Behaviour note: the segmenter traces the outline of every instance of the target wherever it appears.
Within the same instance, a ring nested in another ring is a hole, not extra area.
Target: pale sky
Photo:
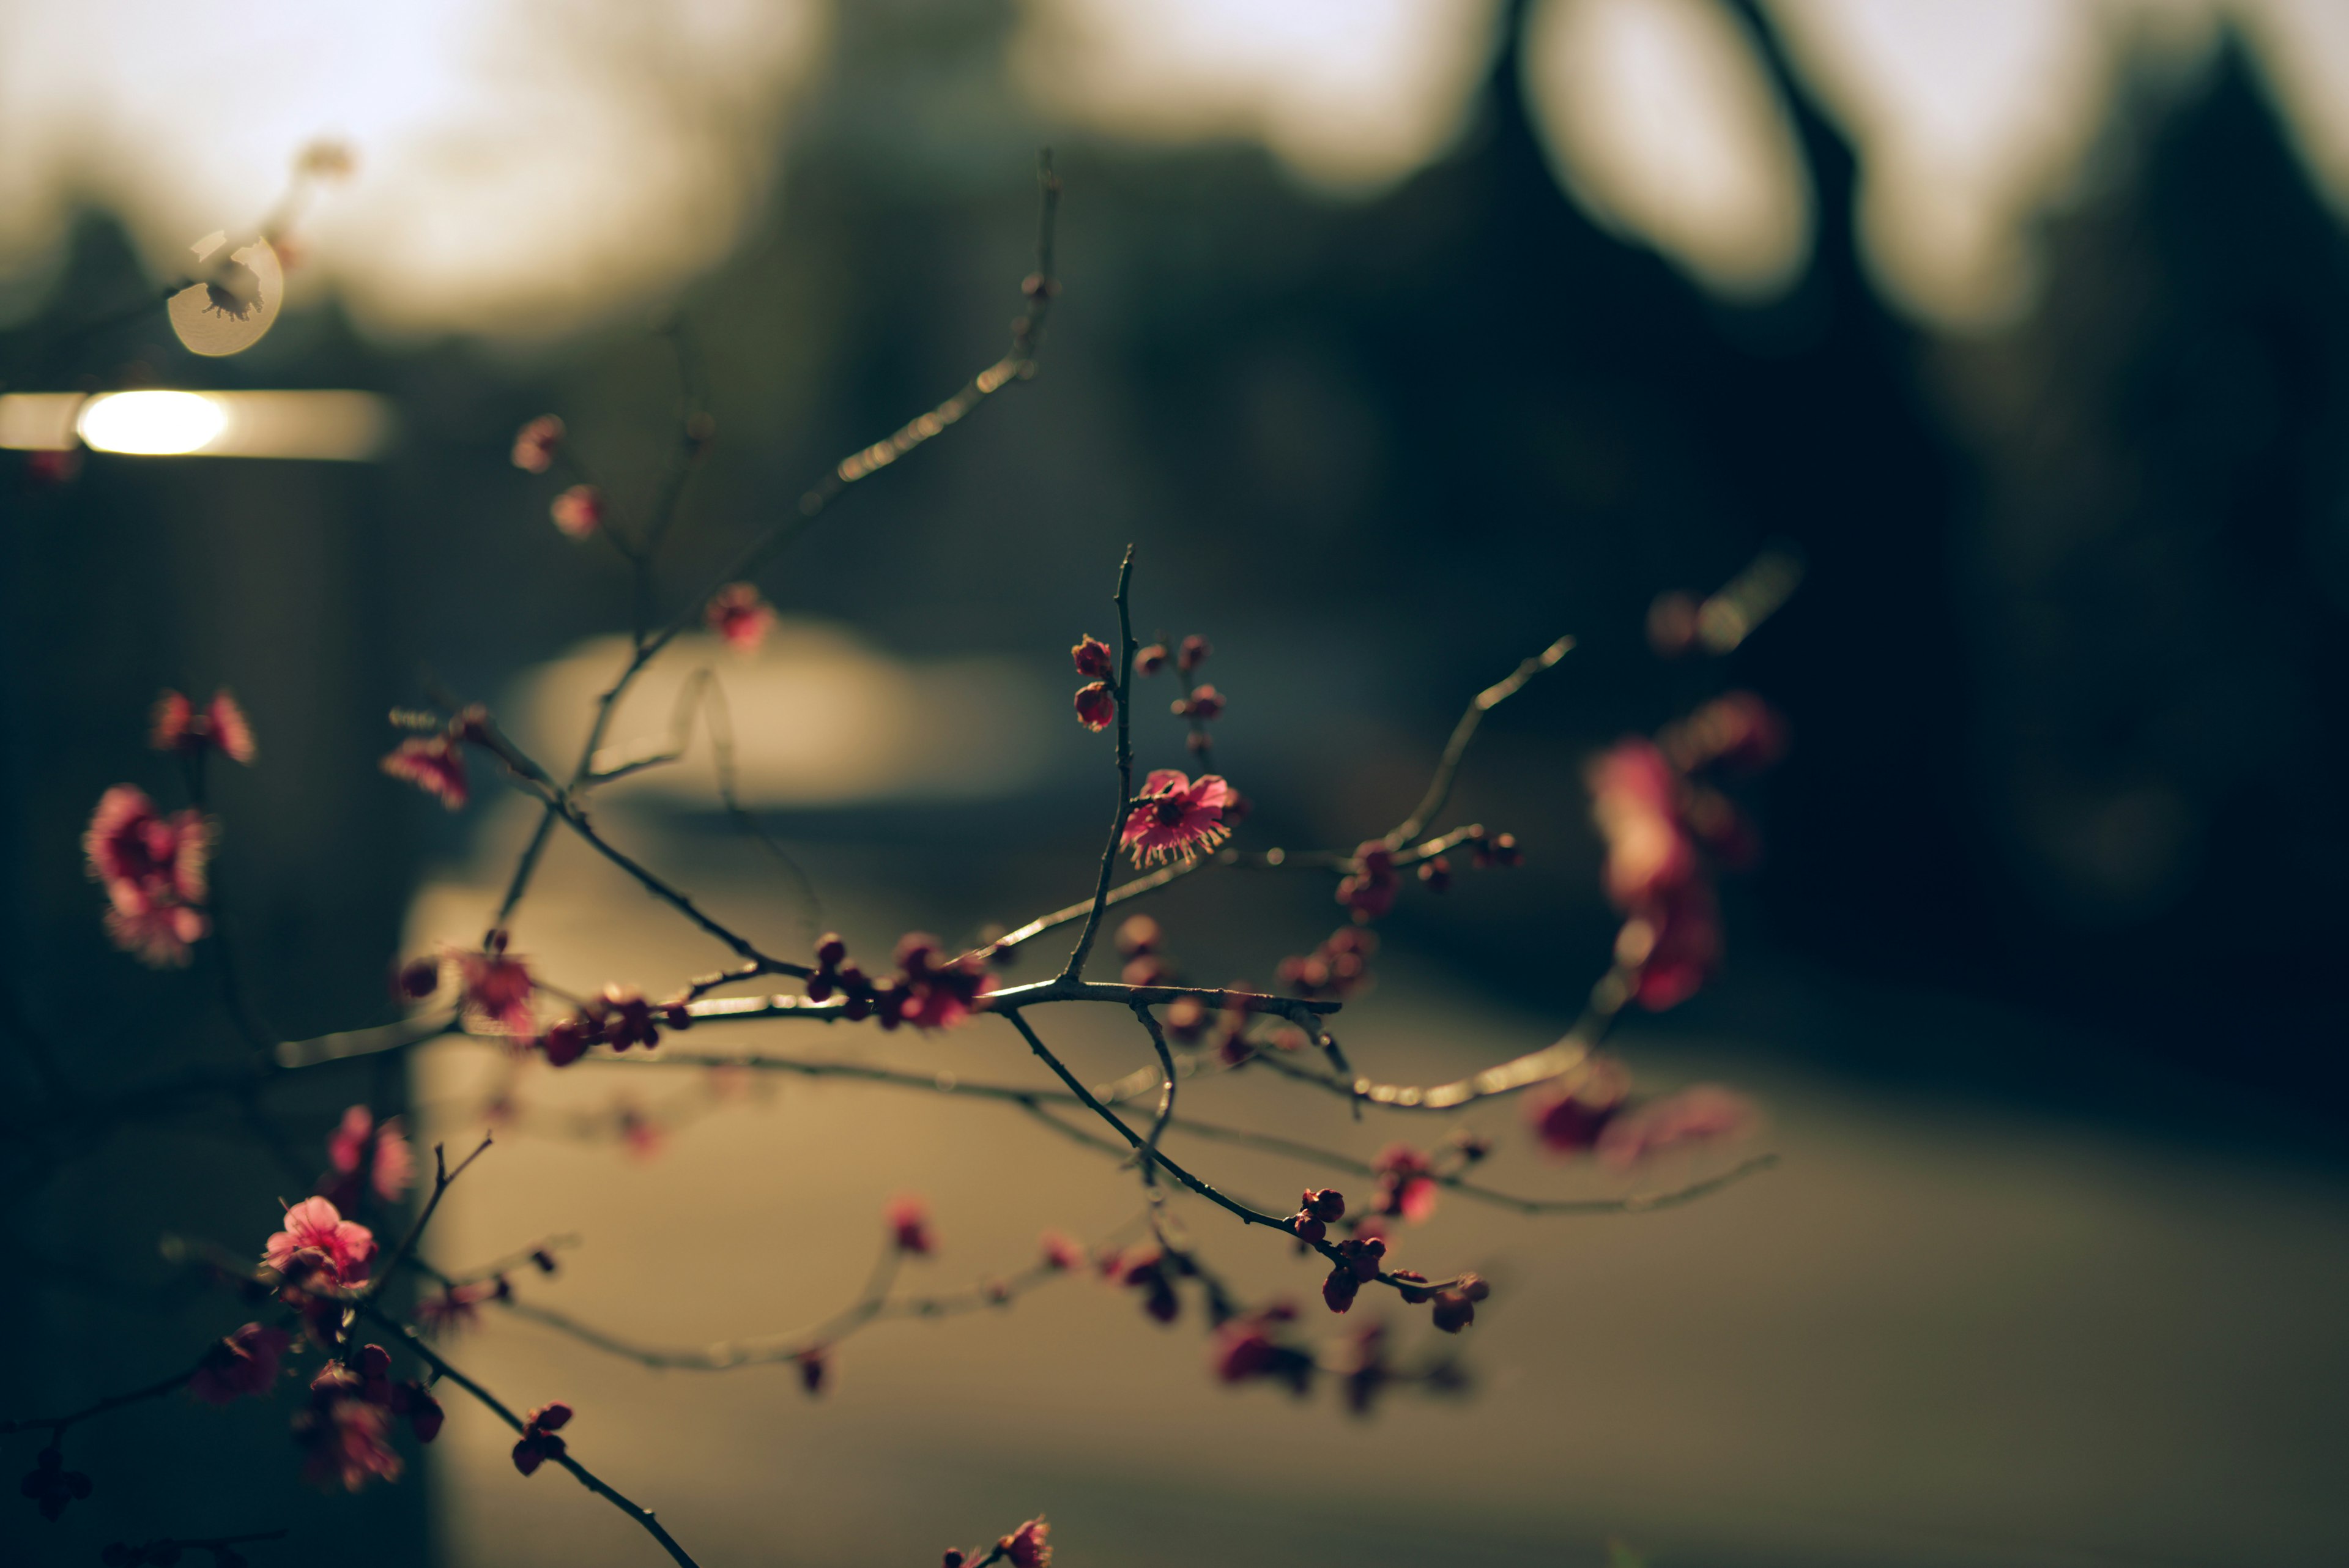
[[[396,6],[335,0],[214,14],[154,0],[10,1],[0,20],[0,269],[39,265],[74,200],[92,198],[123,212],[160,271],[198,235],[250,225],[276,196],[294,151],[320,134],[346,138],[359,153],[357,176],[316,203],[288,307],[330,286],[375,329],[535,336],[644,304],[724,256],[769,193],[782,116],[829,49],[828,0],[404,0]],[[2349,211],[2349,5],[2336,0],[1768,0],[1803,68],[1862,151],[1861,233],[1870,264],[1894,300],[1925,320],[1953,327],[1996,323],[2029,301],[2034,274],[2025,220],[2073,190],[2133,47],[2187,69],[2209,52],[2218,15],[2238,17],[2314,172]],[[1259,140],[1303,181],[1343,192],[1374,191],[1442,154],[1460,135],[1490,59],[1498,0],[1023,0],[1014,78],[1046,119],[1143,142]],[[1661,250],[1708,286],[1733,296],[1765,295],[1800,265],[1809,244],[1811,194],[1793,156],[1783,111],[1741,25],[1715,0],[1538,0],[1527,66],[1537,112],[1566,189],[1600,222]]]

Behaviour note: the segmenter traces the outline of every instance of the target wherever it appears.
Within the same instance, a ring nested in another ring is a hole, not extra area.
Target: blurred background
[[[48,1410],[159,1377],[240,1317],[162,1262],[162,1231],[258,1247],[285,1180],[214,1115],[83,1136],[73,1097],[243,1052],[198,974],[146,972],[107,947],[76,845],[100,790],[172,782],[141,738],[157,690],[233,688],[260,733],[262,766],[219,781],[223,900],[270,1025],[290,1037],[383,1020],[396,956],[477,934],[531,814],[495,798],[452,817],[377,773],[386,711],[438,682],[492,701],[541,754],[572,749],[630,613],[625,566],[547,522],[551,486],[507,461],[518,424],[556,411],[625,517],[648,506],[674,436],[682,341],[718,437],[690,486],[661,587],[674,603],[844,454],[944,397],[999,352],[1033,255],[1035,149],[1051,144],[1067,187],[1044,374],[865,487],[757,580],[786,619],[755,661],[687,642],[729,685],[749,802],[808,868],[821,908],[731,832],[705,760],[610,792],[613,833],[788,950],[827,924],[874,951],[910,926],[964,939],[1076,897],[1097,849],[1101,749],[1066,722],[1068,643],[1103,631],[1118,552],[1137,545],[1136,629],[1214,640],[1221,768],[1257,802],[1256,843],[1350,845],[1403,815],[1465,696],[1566,631],[1581,646],[1485,726],[1457,811],[1516,832],[1528,863],[1397,909],[1379,991],[1349,1009],[1357,1064],[1396,1079],[1465,1070],[1551,1039],[1609,950],[1581,761],[1681,711],[1713,676],[1653,658],[1642,625],[1659,591],[1712,589],[1773,545],[1807,563],[1800,594],[1729,662],[1789,716],[1795,746],[1759,800],[1767,859],[1732,892],[1722,983],[1623,1036],[1643,1081],[1731,1080],[1764,1100],[1784,1168],[1702,1206],[1640,1220],[1520,1220],[1446,1205],[1413,1253],[1489,1265],[1505,1288],[1467,1341],[1480,1392],[1362,1421],[1207,1380],[1195,1324],[1166,1333],[1087,1282],[974,1320],[875,1330],[812,1406],[785,1371],[659,1377],[500,1320],[460,1360],[523,1405],[572,1399],[579,1447],[712,1563],[916,1561],[1050,1509],[1069,1563],[1602,1563],[1610,1535],[1665,1563],[2322,1563],[2349,1557],[2344,1032],[2337,1012],[2349,753],[2349,9],[2317,0],[988,0],[305,7],[299,15],[16,2],[0,20],[0,392],[337,389],[375,393],[397,429],[365,462],[0,452],[5,1031],[15,1198],[0,1220],[0,1414]],[[946,1285],[1019,1266],[1044,1225],[1095,1234],[1132,1211],[1131,1179],[991,1110],[833,1085],[698,1106],[658,1151],[519,1132],[450,1203],[431,1250],[456,1268],[563,1230],[585,1241],[547,1299],[611,1328],[684,1344],[810,1323],[854,1287],[885,1198],[910,1187],[937,1199]],[[7,1560],[89,1562],[104,1540],[285,1526],[350,1563],[645,1563],[652,1549],[558,1476],[523,1481],[471,1410],[399,1488],[321,1500],[293,1484],[280,1409],[168,1407],[75,1432],[100,1494],[60,1527],[0,1514]],[[616,978],[661,993],[722,956],[563,844],[515,940],[578,990]],[[232,357],[190,353],[154,299],[210,237],[259,224],[316,137],[353,149],[349,177],[305,184],[271,329]],[[1335,923],[1323,885],[1197,881],[1158,911],[1189,974],[1262,979]],[[482,1049],[460,1044],[287,1088],[255,1114],[309,1158],[342,1106],[365,1097],[454,1140],[479,1126]],[[1424,1127],[1350,1122],[1244,1078],[1203,1106],[1366,1152]],[[1017,1041],[985,1024],[940,1042],[821,1041],[824,1052],[1017,1078]],[[678,1074],[626,1096],[606,1070],[530,1088],[586,1127],[691,1098]],[[1200,1240],[1255,1288],[1309,1292],[1312,1281],[1199,1218]],[[1478,1115],[1518,1189],[1572,1191],[1502,1109]],[[1245,1189],[1278,1194],[1312,1172],[1194,1146]],[[1132,1066],[1129,1041],[1049,1019],[1101,1076]],[[1173,721],[1143,732],[1145,763],[1182,765]],[[648,691],[620,732],[659,732],[667,703]]]

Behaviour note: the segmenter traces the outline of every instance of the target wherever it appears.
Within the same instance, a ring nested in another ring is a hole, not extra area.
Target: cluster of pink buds
[[[1078,719],[1085,728],[1096,732],[1106,729],[1116,718],[1116,696],[1112,680],[1113,657],[1107,644],[1088,634],[1070,649],[1077,673],[1088,682],[1075,692],[1074,707]]]
[[[573,1409],[565,1403],[554,1402],[532,1410],[525,1418],[523,1433],[512,1450],[512,1463],[523,1476],[532,1476],[545,1461],[563,1459],[567,1452],[567,1445],[556,1433],[573,1418]]]
[[[356,1492],[373,1480],[395,1480],[404,1467],[387,1440],[393,1417],[404,1418],[419,1442],[430,1443],[441,1430],[445,1414],[434,1396],[417,1380],[392,1381],[389,1355],[381,1346],[367,1345],[348,1362],[329,1362],[311,1382],[309,1405],[295,1417],[294,1431],[305,1455],[305,1478],[323,1488],[336,1484]]]
[[[1464,1273],[1449,1287],[1431,1289],[1424,1276],[1414,1271],[1396,1271],[1392,1277],[1400,1282],[1399,1293],[1406,1304],[1433,1304],[1432,1320],[1435,1327],[1444,1333],[1456,1334],[1475,1322],[1475,1304],[1489,1296],[1489,1286],[1478,1274]]]
[[[1365,1240],[1350,1238],[1336,1244],[1341,1258],[1322,1284],[1323,1300],[1332,1313],[1343,1314],[1351,1307],[1362,1283],[1373,1280],[1380,1273],[1387,1249],[1384,1240],[1374,1237]]]
[[[649,1003],[638,989],[610,983],[596,996],[584,1002],[574,1014],[548,1027],[537,1041],[550,1064],[559,1067],[576,1062],[592,1044],[605,1044],[619,1053],[639,1045],[650,1050],[659,1044],[661,1024],[680,1031],[690,1027],[691,1015],[682,999],[661,1004]]]
[[[21,1479],[19,1494],[34,1501],[44,1518],[54,1523],[60,1519],[70,1502],[88,1499],[94,1487],[88,1473],[65,1469],[61,1449],[53,1443],[41,1449],[36,1458],[35,1468]]]
[[[1288,990],[1301,997],[1343,999],[1371,984],[1370,959],[1377,949],[1377,937],[1361,927],[1340,928],[1311,954],[1283,959],[1276,970],[1278,981]]]
[[[1173,700],[1169,709],[1174,716],[1190,721],[1191,729],[1186,742],[1192,752],[1205,753],[1212,748],[1206,725],[1222,715],[1227,700],[1211,684],[1200,683]],[[1147,679],[1165,670],[1170,663],[1186,683],[1213,651],[1206,639],[1195,634],[1185,637],[1172,655],[1163,643],[1154,643],[1136,651],[1134,674]]]
[[[1302,1193],[1299,1210],[1290,1218],[1296,1234],[1306,1246],[1317,1245],[1327,1238],[1327,1226],[1340,1222],[1346,1214],[1346,1200],[1341,1193],[1330,1189],[1308,1189]]]
[[[896,974],[874,980],[849,960],[846,943],[836,932],[824,935],[815,947],[816,972],[805,981],[808,999],[820,1003],[841,996],[843,1016],[853,1021],[874,1017],[885,1031],[908,1023],[924,1030],[949,1029],[964,1023],[997,984],[981,956],[968,953],[947,961],[936,938],[917,932],[901,937],[895,950]]]
[[[434,714],[400,710],[391,713],[393,724],[417,732],[380,760],[380,770],[389,776],[408,782],[438,799],[450,812],[460,809],[470,801],[470,785],[463,757],[463,743],[481,739],[487,732],[488,718],[485,708],[472,704],[445,722]]]

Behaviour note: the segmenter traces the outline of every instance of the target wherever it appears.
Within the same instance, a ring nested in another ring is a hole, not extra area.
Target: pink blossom
[[[453,736],[443,735],[410,736],[380,761],[381,770],[389,776],[412,783],[428,794],[439,798],[449,811],[463,808],[470,797],[470,789],[460,745]]]
[[[1071,649],[1077,673],[1089,680],[1099,680],[1112,674],[1112,658],[1110,647],[1099,639],[1087,635]]]
[[[285,1229],[271,1235],[265,1246],[264,1262],[280,1273],[299,1282],[316,1282],[329,1286],[354,1286],[366,1282],[378,1244],[372,1231],[363,1224],[343,1219],[336,1206],[324,1197],[313,1197],[286,1209]]]
[[[1635,1106],[1615,1118],[1601,1131],[1596,1146],[1599,1160],[1617,1169],[1627,1169],[1650,1157],[1677,1147],[1744,1136],[1752,1130],[1759,1118],[1752,1104],[1743,1096],[1716,1085],[1700,1085]]]
[[[214,1345],[205,1355],[189,1381],[191,1394],[211,1405],[225,1407],[240,1397],[262,1397],[269,1392],[278,1376],[281,1359],[291,1340],[284,1329],[250,1322]]]
[[[206,871],[212,833],[211,826],[193,809],[161,817],[150,799],[134,785],[110,787],[101,797],[83,839],[92,875],[105,882],[152,886],[184,903],[201,904],[207,894]]]
[[[777,618],[773,609],[764,602],[755,586],[740,581],[721,588],[709,601],[705,612],[706,624],[737,651],[745,654],[756,652]]]
[[[577,540],[591,536],[601,527],[605,514],[603,499],[595,487],[587,483],[570,487],[556,496],[551,505],[550,514],[555,524],[567,537]]]
[[[1081,723],[1089,731],[1099,732],[1104,730],[1115,720],[1116,701],[1106,682],[1097,680],[1080,689],[1074,695],[1074,708]]]
[[[356,1104],[347,1108],[337,1129],[328,1138],[328,1151],[333,1168],[346,1177],[366,1176],[378,1197],[386,1203],[396,1202],[414,1181],[414,1157],[398,1117],[389,1118],[378,1127],[367,1106]]]
[[[191,945],[209,932],[209,921],[203,914],[126,884],[118,884],[109,888],[111,905],[104,916],[103,925],[114,945],[154,968],[184,967],[190,961]]]
[[[1528,1102],[1528,1116],[1540,1140],[1551,1152],[1567,1156],[1594,1148],[1609,1122],[1622,1109],[1630,1090],[1630,1073],[1611,1057],[1595,1055],[1588,1059],[1580,1072],[1547,1095]]]
[[[497,934],[487,950],[453,952],[452,956],[459,971],[463,1007],[469,1018],[501,1031],[518,1041],[527,1042],[539,1033],[531,1004],[537,987],[523,958],[505,952],[502,933]]]
[[[402,1471],[401,1460],[386,1441],[390,1415],[381,1406],[350,1394],[332,1383],[323,1389],[314,1388],[314,1404],[295,1417],[295,1437],[305,1451],[304,1476],[312,1484],[325,1489],[337,1483],[349,1491],[360,1490],[372,1480],[395,1480]]]
[[[1633,974],[1633,998],[1650,1011],[1662,1011],[1679,1004],[1695,992],[1716,972],[1722,961],[1723,940],[1716,898],[1710,883],[1701,879],[1686,883],[1638,907],[1619,933],[1616,948],[1617,961]]]
[[[155,706],[150,744],[156,750],[197,753],[211,745],[238,763],[250,766],[258,753],[249,722],[229,691],[217,690],[204,711],[198,713],[188,698],[176,691],[164,691]]]
[[[1047,1539],[1050,1526],[1040,1516],[1024,1523],[1010,1534],[999,1539],[998,1548],[1004,1559],[1015,1568],[1050,1568],[1053,1550]]]
[[[1377,1212],[1398,1216],[1413,1223],[1423,1221],[1434,1211],[1439,1191],[1427,1158],[1407,1145],[1399,1143],[1388,1146],[1372,1163],[1381,1186]]]
[[[143,791],[125,784],[104,792],[82,840],[90,874],[103,884],[110,903],[105,925],[116,945],[157,967],[187,963],[189,945],[207,933],[209,923],[200,910],[208,894],[207,867],[214,831],[212,824],[191,808],[164,818]]]
[[[520,429],[512,444],[512,460],[515,467],[530,473],[544,473],[552,467],[564,438],[565,427],[562,419],[550,414],[533,419]]]
[[[900,1251],[919,1255],[929,1255],[935,1251],[935,1239],[930,1230],[927,1207],[918,1196],[902,1195],[890,1201],[885,1211],[885,1220],[892,1232],[894,1243]]]
[[[1082,1266],[1086,1257],[1081,1246],[1065,1233],[1056,1231],[1048,1231],[1040,1238],[1040,1247],[1043,1267],[1059,1272],[1071,1272]]]
[[[1161,769],[1147,775],[1140,804],[1129,815],[1120,842],[1133,851],[1136,867],[1178,856],[1185,860],[1219,845],[1230,835],[1221,817],[1232,793],[1220,775],[1205,775],[1194,784],[1184,773]]]
[[[1632,737],[1619,742],[1591,763],[1588,779],[1595,818],[1608,849],[1602,881],[1608,895],[1619,909],[1629,909],[1664,891],[1684,885],[1699,873],[1695,847],[1682,823],[1680,803],[1682,779],[1660,748],[1645,738]]]

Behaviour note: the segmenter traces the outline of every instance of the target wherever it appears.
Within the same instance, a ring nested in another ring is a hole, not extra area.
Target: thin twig
[[[1115,763],[1119,787],[1098,872],[1097,884],[1082,931],[1059,979],[1063,983],[1079,981],[1105,911],[1124,824],[1132,809],[1133,757],[1130,720],[1130,686],[1135,647],[1131,627],[1129,590],[1135,548],[1129,544],[1122,560],[1113,597],[1120,639],[1110,682],[1116,712]]]
[[[1409,815],[1383,837],[1389,849],[1398,848],[1422,832],[1433,821],[1447,801],[1464,757],[1485,714],[1521,689],[1535,675],[1556,665],[1577,643],[1572,635],[1559,639],[1540,653],[1523,661],[1511,675],[1479,692],[1469,704],[1451,734],[1426,793]]]
[[[408,1349],[442,1378],[456,1384],[519,1434],[526,1430],[526,1423],[493,1394],[449,1362],[411,1329],[369,1301],[358,1304],[359,1314],[400,1338]],[[604,1498],[652,1536],[681,1568],[699,1568],[693,1558],[659,1522],[652,1511],[641,1507],[586,1468],[567,1449],[547,1455],[552,1461],[568,1471],[588,1490]]]

